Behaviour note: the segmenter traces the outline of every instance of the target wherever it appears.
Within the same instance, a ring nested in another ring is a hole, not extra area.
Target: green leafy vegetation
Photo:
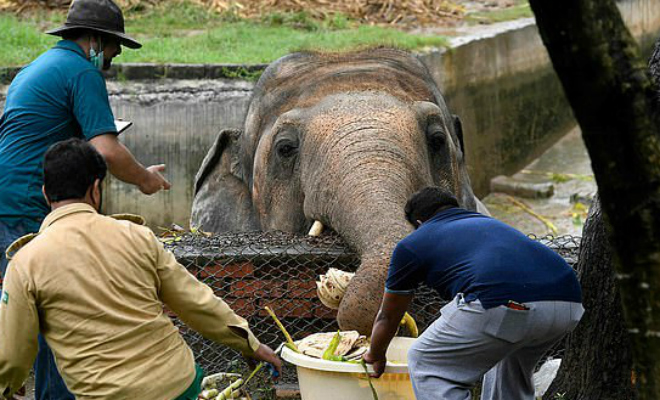
[[[422,50],[428,48],[445,46],[447,42],[444,37],[414,35],[391,28],[360,25],[341,14],[328,15],[324,20],[314,19],[306,13],[273,13],[263,16],[258,21],[242,19],[230,11],[220,14],[187,2],[179,2],[153,8],[128,10],[126,14],[126,31],[145,45],[139,50],[126,49],[114,62],[195,63],[268,63],[292,51],[308,50],[340,51],[372,46],[386,45],[411,50]],[[26,64],[53,45],[58,39],[42,33],[45,29],[58,26],[65,20],[65,14],[61,12],[41,12],[18,17],[10,14],[0,15],[0,66],[18,66]]]

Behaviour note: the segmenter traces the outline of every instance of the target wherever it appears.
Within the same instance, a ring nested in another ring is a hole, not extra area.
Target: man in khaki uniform
[[[271,349],[258,341],[249,329],[246,321],[237,315],[207,286],[201,283],[176,261],[148,228],[126,221],[121,221],[97,214],[101,204],[101,184],[107,170],[103,158],[87,143],[76,138],[54,145],[46,154],[44,161],[44,191],[52,210],[43,223],[38,235],[14,255],[9,265],[0,302],[0,396],[9,397],[23,385],[37,352],[37,335],[40,331],[54,352],[57,365],[70,391],[79,399],[196,399],[203,372],[195,364],[192,352],[163,310],[163,303],[188,325],[208,338],[240,351],[247,357],[271,363],[280,371],[281,362]]]

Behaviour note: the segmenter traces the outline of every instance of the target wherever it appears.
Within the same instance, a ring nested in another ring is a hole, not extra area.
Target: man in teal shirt
[[[87,140],[103,155],[111,173],[118,179],[137,186],[144,194],[153,194],[162,189],[169,189],[170,185],[161,174],[165,165],[157,165],[146,168],[136,161],[128,149],[119,142],[102,70],[110,67],[113,58],[121,53],[121,44],[130,48],[142,47],[139,43],[124,33],[124,22],[122,12],[112,0],[75,0],[70,7],[65,25],[46,33],[63,37],[58,43],[20,71],[8,89],[4,111],[0,120],[0,275],[4,275],[7,265],[5,249],[17,238],[31,232],[37,232],[49,209],[43,195],[42,159],[47,149],[54,143],[75,137]],[[35,365],[36,375],[36,400],[50,400],[73,399],[61,379],[45,342],[40,338],[40,351]]]

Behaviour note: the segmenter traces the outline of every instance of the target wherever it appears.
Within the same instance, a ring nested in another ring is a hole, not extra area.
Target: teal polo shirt
[[[42,163],[45,152],[54,143],[75,137],[87,139],[106,133],[116,133],[113,114],[110,106],[104,77],[87,59],[81,47],[72,41],[62,40],[20,71],[14,79],[8,89],[4,111],[0,121],[0,221],[22,220],[31,225],[40,223],[50,210],[42,195],[41,188],[43,184]]]

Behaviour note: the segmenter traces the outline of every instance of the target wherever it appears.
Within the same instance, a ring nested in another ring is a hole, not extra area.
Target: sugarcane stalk
[[[558,231],[555,225],[545,217],[537,213],[524,203],[518,200],[511,196],[506,195],[506,197],[509,201],[540,221],[555,235],[556,235]]]
[[[214,389],[203,390],[200,395],[201,398],[206,400],[213,399],[219,394],[219,391],[218,390],[214,388]]]
[[[341,341],[341,334],[339,330],[333,337],[328,346],[322,355],[322,359],[331,361],[335,361],[342,362],[347,361],[343,355],[334,355]]]
[[[363,367],[366,374],[367,380],[371,390],[372,391],[372,395],[374,400],[378,400],[378,396],[374,386],[372,382],[371,377],[368,371],[367,365],[364,359],[362,359],[360,363]]]
[[[216,400],[227,400],[234,397],[231,397],[233,392],[239,388],[243,383],[243,379],[238,379],[232,383],[226,388],[221,392],[219,394],[215,399]]]
[[[202,381],[201,385],[203,389],[216,389],[220,381],[225,380],[232,378],[241,378],[242,376],[236,373],[229,373],[222,372],[214,374],[205,377]]]
[[[265,365],[264,362],[260,362],[251,373],[248,377],[243,384],[243,386],[246,386],[250,380],[254,377],[259,370]]]
[[[286,339],[287,343],[287,347],[296,352],[296,353],[300,353],[300,352],[286,329],[271,309],[267,306],[265,306],[265,309],[274,320],[279,329],[282,331]]]
[[[340,331],[336,331],[338,332],[334,335],[325,351],[324,352],[321,359],[328,360],[332,357],[335,356],[335,352],[340,342],[341,338],[341,336]]]
[[[201,397],[205,399],[223,400],[228,399],[232,399],[239,395],[240,390],[242,387],[246,387],[248,383],[265,364],[261,361],[254,369],[250,374],[246,380],[238,379],[230,384],[230,386],[225,389],[219,394],[217,389],[206,390],[202,392]],[[238,374],[215,374],[218,375],[236,375],[241,376]]]

